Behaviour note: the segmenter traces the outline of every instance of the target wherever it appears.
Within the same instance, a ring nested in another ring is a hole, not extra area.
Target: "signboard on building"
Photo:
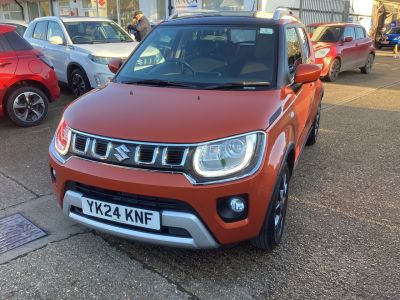
[[[175,0],[175,10],[178,11],[185,11],[195,9],[201,9],[202,7],[202,0]]]

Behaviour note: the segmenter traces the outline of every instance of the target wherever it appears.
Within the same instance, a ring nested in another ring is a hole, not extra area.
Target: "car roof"
[[[170,19],[161,23],[160,26],[165,26],[208,25],[248,25],[269,26],[290,23],[300,23],[300,21],[292,15],[287,15],[281,18],[277,19],[274,18],[274,13],[255,11],[227,12],[211,11],[199,12],[193,11],[192,13],[188,12],[183,14],[175,18]]]
[[[0,34],[3,34],[14,31],[16,30],[16,26],[12,25],[0,24]]]
[[[49,17],[44,17],[36,18],[34,21],[53,20],[53,21],[58,20],[64,22],[76,22],[95,21],[104,21],[111,22],[111,20],[107,18],[97,17],[74,17],[62,16],[64,17],[56,16],[47,16]]]
[[[342,27],[352,25],[350,26],[355,26],[362,27],[362,25],[354,23],[346,22],[339,22],[333,23],[328,22],[324,23],[316,23],[307,25],[307,27],[324,26],[331,26]]]
[[[24,21],[20,20],[4,19],[0,19],[0,24],[10,24],[21,25],[26,27],[29,25]]]

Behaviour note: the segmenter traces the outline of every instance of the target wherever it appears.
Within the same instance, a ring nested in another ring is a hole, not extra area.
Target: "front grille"
[[[112,203],[117,204],[132,206],[138,208],[161,211],[162,210],[169,210],[194,213],[194,209],[189,205],[181,201],[177,200],[132,194],[104,189],[70,181],[67,185],[67,190],[71,190],[76,191],[82,193],[85,197],[98,200]]]
[[[137,147],[137,156],[136,162],[140,163],[144,163],[149,164],[154,163],[155,155],[156,155],[156,151],[158,151],[157,147],[153,146],[143,145]]]
[[[100,156],[105,156],[107,153],[108,142],[100,140],[96,140],[95,149],[95,154],[99,155]]]
[[[83,152],[87,151],[86,150],[86,147],[88,140],[89,139],[81,135],[76,135],[75,142],[74,146],[76,150]]]
[[[81,133],[73,132],[72,145],[70,152],[86,159],[99,161],[112,164],[115,164],[132,167],[171,171],[181,171],[190,168],[189,156],[194,147],[182,145],[154,144],[129,141],[123,141],[100,137],[95,137]]]
[[[186,149],[175,147],[169,147],[166,152],[165,162],[169,165],[181,165],[185,155]]]

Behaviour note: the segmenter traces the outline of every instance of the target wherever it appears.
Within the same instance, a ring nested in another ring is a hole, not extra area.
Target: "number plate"
[[[152,211],[129,207],[90,199],[86,198],[83,198],[82,206],[83,214],[107,220],[126,224],[135,226],[157,230],[160,230],[160,213],[156,211]]]
[[[389,41],[382,41],[381,44],[389,44]]]

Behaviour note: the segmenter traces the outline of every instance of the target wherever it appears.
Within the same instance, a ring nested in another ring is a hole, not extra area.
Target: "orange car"
[[[103,232],[134,240],[162,245],[191,248],[213,248],[250,239],[256,247],[271,249],[280,243],[284,226],[288,195],[289,180],[305,144],[315,144],[318,132],[323,89],[320,79],[320,68],[314,64],[312,47],[303,25],[286,11],[280,10],[274,13],[207,14],[169,20],[156,27],[136,49],[122,66],[120,60],[114,59],[109,66],[116,74],[112,82],[81,97],[66,109],[49,149],[52,181],[60,205],[68,217],[77,222]]]

